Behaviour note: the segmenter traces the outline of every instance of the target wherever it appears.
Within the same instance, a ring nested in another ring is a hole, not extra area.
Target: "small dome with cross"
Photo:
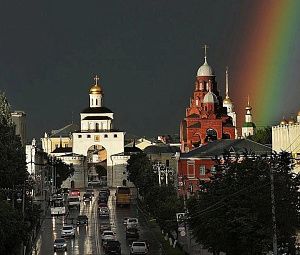
[[[97,75],[94,77],[95,83],[90,89],[90,94],[103,94],[103,92],[99,84],[98,85],[99,77]]]

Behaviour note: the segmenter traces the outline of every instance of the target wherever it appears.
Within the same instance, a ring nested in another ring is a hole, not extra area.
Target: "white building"
[[[225,99],[223,101],[223,107],[226,107],[227,109],[227,115],[231,117],[232,118],[233,126],[235,126],[235,138],[237,138],[237,133],[236,112],[234,110],[234,106],[232,101],[231,100],[229,96],[229,83],[228,68],[226,68],[226,88]]]
[[[296,162],[295,169],[296,173],[300,171],[300,111],[297,116],[297,121],[296,121],[292,118],[288,121],[284,119],[280,122],[280,124],[276,126],[272,126],[272,149],[277,152],[286,151],[291,153]]]
[[[95,84],[90,88],[89,95],[89,107],[85,109],[80,113],[81,125],[80,131],[74,132],[72,135],[73,147],[73,153],[86,156],[92,159],[92,163],[100,163],[106,161],[107,167],[107,181],[109,186],[123,185],[118,182],[113,182],[113,178],[126,171],[125,163],[127,162],[127,157],[123,157],[121,161],[119,156],[116,164],[122,165],[121,170],[115,166],[116,161],[113,161],[113,155],[124,153],[124,140],[125,132],[115,129],[113,125],[114,113],[109,109],[104,106],[103,99],[104,94],[102,89],[98,83],[99,78],[96,75],[95,80]],[[92,156],[96,153],[98,153],[98,157]]]
[[[253,135],[256,131],[256,126],[254,122],[253,122],[251,110],[252,110],[252,108],[250,105],[249,95],[248,98],[248,103],[246,107],[245,108],[246,112],[245,117],[245,121],[242,127],[242,136],[243,138],[247,138],[249,136]]]

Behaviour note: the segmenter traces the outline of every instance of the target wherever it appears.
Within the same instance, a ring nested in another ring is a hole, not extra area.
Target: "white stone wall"
[[[127,162],[130,157],[131,156],[125,155],[116,155],[112,156],[112,165],[107,168],[107,174],[108,186],[112,187],[123,186],[123,180],[126,180],[126,186],[130,187],[134,187],[133,183],[132,183],[127,180],[127,172],[126,170]]]
[[[286,151],[290,152],[295,159],[300,163],[297,159],[299,157],[300,153],[300,126],[299,122],[294,124],[290,124],[274,126],[272,128],[272,149],[277,152]],[[296,164],[295,172],[300,170],[300,164]]]
[[[111,156],[116,154],[123,153],[124,151],[124,137],[125,133],[123,132],[100,132],[98,133],[94,132],[90,133],[86,132],[88,133],[73,133],[73,153],[80,154],[86,156],[87,156],[87,152],[90,147],[94,145],[100,145],[104,147],[106,149],[107,153],[107,165],[110,166],[112,165]],[[78,137],[81,136],[81,138]],[[90,136],[90,138],[87,137]]]

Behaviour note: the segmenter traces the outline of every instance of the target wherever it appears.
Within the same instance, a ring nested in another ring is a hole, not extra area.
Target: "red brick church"
[[[208,142],[220,139],[235,139],[235,128],[231,117],[227,115],[227,111],[226,107],[223,107],[223,100],[218,89],[215,75],[212,67],[208,65],[206,54],[206,46],[205,48],[205,53],[204,64],[198,69],[195,84],[193,95],[190,99],[190,105],[186,109],[186,117],[181,121],[180,130],[181,152],[187,152]]]

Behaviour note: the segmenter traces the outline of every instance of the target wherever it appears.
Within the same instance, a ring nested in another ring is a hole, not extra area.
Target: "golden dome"
[[[300,116],[300,110],[297,115],[298,116]]]
[[[280,125],[284,125],[288,124],[287,120],[283,118],[280,123]]]
[[[103,94],[103,92],[99,84],[98,83],[99,77],[96,75],[94,79],[95,80],[95,84],[90,88],[90,94]]]
[[[229,97],[227,99],[227,97],[223,100],[223,104],[232,104],[232,102]]]

